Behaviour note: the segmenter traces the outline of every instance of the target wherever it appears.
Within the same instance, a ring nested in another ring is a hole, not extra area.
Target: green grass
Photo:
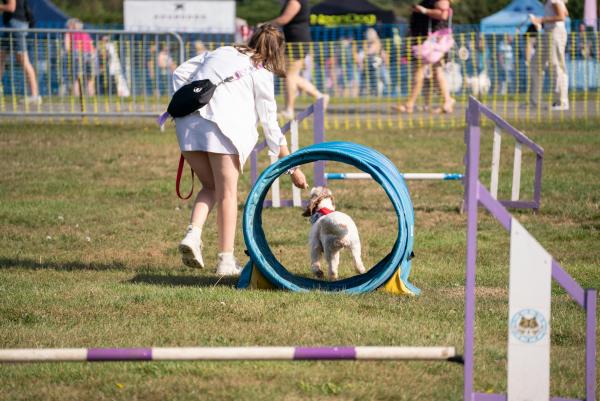
[[[66,347],[240,345],[456,345],[462,351],[466,217],[458,213],[463,188],[458,182],[409,183],[416,214],[415,251],[411,281],[424,291],[418,299],[375,293],[356,296],[318,293],[300,294],[275,291],[235,291],[233,279],[218,280],[211,270],[216,261],[215,217],[211,216],[204,232],[206,271],[182,268],[175,249],[189,218],[189,203],[178,200],[173,192],[178,150],[172,129],[161,135],[151,124],[4,123],[0,127],[0,347]],[[446,363],[346,362],[277,363],[267,362],[205,363],[173,362],[166,363],[40,364],[0,365],[0,399],[13,400],[167,400],[457,400],[462,399],[462,369]],[[516,211],[515,215],[583,287],[600,287],[600,139],[594,124],[525,126],[527,133],[546,149],[541,213]],[[476,390],[506,392],[506,348],[508,235],[483,211],[479,226],[476,373]],[[363,132],[328,132],[328,138],[364,143],[383,152],[404,172],[462,171],[463,133],[461,129],[417,130],[386,130]],[[584,396],[584,315],[561,289],[553,287],[552,395],[575,398]],[[332,182],[338,208],[354,217],[361,232],[366,264],[372,265],[388,252],[397,235],[393,212],[382,190],[370,182]],[[298,209],[264,210],[264,226],[274,252],[293,273],[308,274],[307,223]],[[503,147],[501,195],[510,195],[512,152],[506,138]],[[489,180],[491,126],[483,129],[482,181]],[[522,194],[531,195],[533,157],[525,155]],[[246,173],[240,186],[240,215],[249,186]],[[341,274],[352,275],[349,255],[342,255]],[[237,255],[243,259],[243,240],[238,229]],[[352,171],[332,163],[327,171]]]

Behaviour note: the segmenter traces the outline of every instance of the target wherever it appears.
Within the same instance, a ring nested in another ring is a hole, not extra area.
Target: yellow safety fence
[[[344,130],[419,127],[462,127],[467,98],[472,94],[508,119],[522,121],[561,121],[600,116],[600,36],[598,32],[571,32],[563,39],[551,34],[507,35],[468,33],[454,35],[455,44],[438,64],[426,64],[417,53],[425,38],[396,38],[359,41],[349,39],[332,42],[310,42],[297,47],[294,56],[302,62],[300,74],[306,84],[314,85],[317,91],[331,95],[326,117],[326,129]],[[1,32],[1,49],[7,56],[0,87],[0,114],[20,118],[24,116],[154,116],[163,111],[172,93],[171,79],[174,69],[182,60],[229,43],[202,42],[191,37],[184,40],[169,33],[146,33],[88,31],[87,36],[66,31],[36,30],[25,37],[29,57],[41,95],[41,102],[31,98],[32,90],[21,63],[15,55],[18,51],[20,37],[14,32]],[[285,106],[285,82],[277,77],[275,87],[280,110]],[[298,91],[295,106],[298,111],[314,100],[306,92]],[[442,100],[446,89],[456,104]],[[420,90],[414,104],[410,103],[411,96],[419,86]],[[65,45],[69,34],[72,45]],[[562,100],[557,89],[562,89]]]

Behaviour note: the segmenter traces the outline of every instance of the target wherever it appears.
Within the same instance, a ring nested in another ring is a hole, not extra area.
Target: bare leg
[[[286,88],[285,98],[285,102],[286,112],[293,113],[295,104],[295,98],[297,94],[298,87],[297,82],[301,68],[303,63],[302,60],[290,60],[287,68],[285,80]]]
[[[208,215],[212,209],[215,203],[215,185],[212,170],[207,152],[193,151],[183,152],[185,158],[202,184],[202,188],[197,194],[192,211],[191,220],[191,225],[202,228],[206,221]]]
[[[80,93],[81,87],[80,89],[81,76],[74,76],[73,79],[73,87],[72,89],[74,98],[75,97],[79,97],[81,92]]]
[[[236,224],[237,222],[237,186],[240,170],[238,155],[228,155],[224,154],[208,153],[208,157],[213,174],[213,178],[215,185],[215,198],[218,203],[217,218],[217,222],[219,238],[219,253],[233,252],[234,248]]]
[[[90,78],[87,83],[87,91],[89,96],[95,96],[95,80],[92,78]]]
[[[35,71],[29,60],[27,52],[17,52],[16,55],[16,60],[22,65],[24,72],[29,84],[31,96],[35,97],[39,96],[38,84]]]
[[[295,104],[295,100],[298,90],[301,90],[313,97],[318,98],[322,97],[323,95],[311,82],[300,76],[300,72],[303,66],[303,60],[291,60],[288,65],[285,81],[286,85],[286,112],[293,115]]]
[[[4,73],[4,70],[7,58],[7,53],[1,50],[0,51],[0,82],[2,78]]]
[[[426,66],[420,62],[414,74],[414,84],[410,95],[404,106],[403,104],[395,108],[403,112],[407,112],[411,113],[413,110],[416,102],[422,91],[424,83],[424,78]]]
[[[437,64],[434,68],[435,68],[435,74],[440,90],[442,96],[444,100],[443,106],[442,107],[442,111],[446,113],[453,113],[455,100],[450,96],[450,92],[447,84],[443,69],[441,64]]]

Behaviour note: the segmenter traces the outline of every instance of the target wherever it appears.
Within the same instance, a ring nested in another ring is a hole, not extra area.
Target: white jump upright
[[[501,131],[497,125],[494,128],[493,138],[492,159],[491,171],[490,186],[490,192],[495,199],[497,199],[500,166],[501,144],[502,138]]]
[[[293,153],[299,149],[299,138],[298,121],[294,119],[290,123],[290,138],[291,144],[290,151]],[[278,178],[273,183],[271,187],[272,203],[272,208],[280,208],[281,206],[280,178]],[[291,184],[292,192],[292,206],[297,207],[302,207],[301,193],[300,189]],[[278,161],[278,157],[271,154],[270,159],[271,165]]]
[[[490,183],[490,192],[494,199],[498,199],[498,188],[500,168],[501,147],[502,137],[502,129],[497,125],[494,126],[491,172]],[[518,139],[515,143],[512,177],[511,201],[519,201],[520,196],[521,176],[522,152],[522,146]]]
[[[294,119],[291,122],[290,128],[291,136],[291,152],[293,153],[299,149],[299,126],[298,121]],[[302,207],[301,190],[293,185],[292,186],[292,205],[295,207]]]
[[[511,201],[518,201],[520,197],[521,173],[522,146],[520,142],[516,142],[515,145],[513,167],[513,175],[511,197]]]

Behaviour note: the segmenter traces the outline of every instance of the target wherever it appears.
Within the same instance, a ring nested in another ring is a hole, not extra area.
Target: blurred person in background
[[[88,96],[95,96],[95,91],[96,62],[97,64],[96,51],[92,38],[87,32],[83,32],[83,24],[78,18],[72,18],[67,21],[66,26],[69,31],[65,35],[65,48],[67,55],[67,63],[70,63],[71,68],[72,90],[74,96],[79,96],[82,90],[82,87],[85,81]]]
[[[383,48],[382,43],[376,30],[372,28],[368,28],[366,32],[366,39],[363,50],[364,54],[362,58],[365,63],[361,83],[362,94],[372,96],[377,96],[383,93],[389,84],[389,77],[386,66],[388,62],[387,55]]]
[[[169,84],[172,79],[172,75],[177,66],[170,54],[169,47],[167,43],[160,44],[157,42],[150,46],[147,64],[147,70],[149,82],[148,87],[153,89],[154,94],[158,96],[172,94],[172,89]],[[161,48],[157,53],[157,48]]]
[[[335,96],[357,97],[359,93],[359,80],[360,80],[356,59],[356,52],[351,38],[342,38],[340,42],[339,41],[340,48],[335,57],[335,68],[337,80],[337,88],[341,88],[343,90],[337,92]]]
[[[327,107],[329,99],[329,95],[323,94],[309,81],[300,74],[304,64],[304,58],[307,54],[305,43],[311,42],[309,23],[309,16],[310,8],[308,0],[280,0],[282,4],[281,14],[269,23],[282,27],[287,44],[288,54],[288,61],[285,82],[286,87],[285,108],[281,113],[284,118],[289,119],[294,118],[295,99],[299,90],[303,91],[316,99],[323,98],[325,107]]]
[[[541,82],[543,82],[543,77],[549,63],[551,63],[551,84],[556,87],[555,92],[559,97],[553,100],[551,109],[561,111],[569,110],[568,87],[568,75],[566,67],[566,59],[565,54],[567,42],[567,33],[565,21],[568,16],[568,10],[566,4],[568,0],[546,0],[544,7],[544,16],[540,17],[534,16],[530,17],[531,22],[535,25],[543,25],[544,33],[541,37],[541,42],[537,50],[538,54],[533,57],[531,66],[532,70],[531,81],[530,103],[533,107],[541,101]]]
[[[410,17],[409,30],[409,37],[427,37],[430,32],[435,32],[442,29],[448,28],[448,23],[451,17],[452,12],[450,0],[422,0],[419,4],[414,7]],[[413,113],[416,102],[421,94],[423,88],[426,65],[420,61],[416,67],[414,74],[414,84],[410,95],[406,103],[395,106],[395,110],[406,113]],[[442,107],[433,109],[433,113],[453,113],[455,101],[451,96],[443,71],[442,60],[432,65],[443,100],[444,98]],[[409,39],[408,43],[412,43]]]
[[[579,26],[579,33],[577,36],[577,57],[582,60],[595,58],[595,48],[593,38],[594,40],[595,35],[593,27],[589,27],[582,23]]]
[[[42,100],[39,94],[39,91],[36,73],[29,59],[27,50],[26,31],[18,32],[6,33],[0,37],[0,83],[4,72],[4,68],[11,51],[15,51],[15,57],[18,63],[22,66],[25,77],[29,85],[30,95],[25,97],[25,102],[33,104],[40,105]],[[3,27],[12,29],[28,29],[30,24],[33,20],[29,9],[26,0],[2,0],[2,4],[0,4],[0,11],[2,14]]]
[[[98,45],[99,65],[100,76],[102,82],[99,83],[99,87],[102,92],[114,93],[113,84],[116,89],[116,92],[119,97],[130,97],[130,91],[122,69],[120,59],[116,45],[111,39],[109,35],[103,35]]]
[[[513,88],[514,64],[513,36],[506,34],[500,43],[498,49],[498,60],[500,68],[500,88],[498,88],[500,94],[508,94]]]

